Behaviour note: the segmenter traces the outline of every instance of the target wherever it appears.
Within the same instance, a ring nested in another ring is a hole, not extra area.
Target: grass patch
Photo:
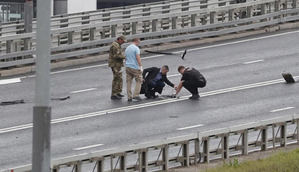
[[[226,163],[220,167],[205,170],[207,171],[205,172],[299,172],[299,149],[289,152],[282,152],[265,159],[252,161],[247,161],[240,163],[239,163],[238,159],[231,160],[229,163]]]

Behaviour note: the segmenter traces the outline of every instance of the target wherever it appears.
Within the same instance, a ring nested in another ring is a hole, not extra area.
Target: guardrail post
[[[297,0],[293,0],[292,3],[292,7],[293,9],[297,8]]]
[[[25,38],[24,41],[24,50],[30,50],[31,48],[31,38]]]
[[[276,138],[275,129],[276,125],[274,123],[272,126],[272,142],[274,150],[276,147]]]
[[[210,24],[214,24],[215,22],[215,20],[216,12],[210,12]]]
[[[234,10],[232,9],[231,8],[228,12],[228,19],[229,21],[233,21]]]
[[[276,0],[274,3],[274,11],[276,12],[280,10],[280,6],[281,2],[280,0]]]
[[[98,160],[97,163],[97,172],[104,172],[104,159],[100,159],[102,160]]]
[[[224,134],[222,137],[221,143],[222,151],[222,158],[224,159],[228,159],[229,157],[229,136],[228,134]]]
[[[68,32],[68,44],[73,44],[73,36],[74,32],[73,31],[69,31],[71,32]]]
[[[112,25],[111,28],[111,37],[116,37],[117,33],[117,25]],[[93,34],[94,32],[93,37],[95,33],[95,28],[92,29],[94,29],[93,32]]]
[[[282,147],[286,147],[287,138],[287,134],[286,129],[287,131],[286,127],[286,123],[283,124],[279,127],[281,127],[280,134],[281,141],[280,142],[280,146]]]
[[[262,141],[261,145],[261,149],[262,151],[266,151],[267,149],[268,136],[267,131],[267,127],[263,128],[262,127],[261,136],[261,143]]]
[[[132,34],[136,34],[137,32],[137,22],[133,22],[132,25]]]
[[[252,8],[253,10],[252,6],[248,6],[247,9],[247,18],[253,17],[252,16],[252,10],[253,12]]]
[[[148,167],[148,161],[147,154],[147,150],[141,150],[139,153],[139,171],[142,172],[147,172],[148,170],[147,171]]]
[[[189,164],[190,157],[189,154],[189,141],[188,141],[184,143],[183,144],[183,160],[184,158],[183,162],[183,166],[188,167],[189,167],[190,162]]]
[[[209,138],[203,138],[203,162],[205,162],[209,163]]]
[[[242,134],[242,154],[244,155],[248,155],[248,130],[245,130]]]
[[[81,162],[77,162],[79,163],[75,164],[75,170],[74,168],[75,172],[82,172],[82,163]]]
[[[168,167],[169,169],[168,164],[169,162],[168,149],[169,148],[168,145],[166,145],[161,149],[163,149],[162,152],[163,150],[162,155],[162,159],[163,163],[162,170],[164,171],[168,171]]]
[[[177,17],[172,17],[172,29],[177,29]]]
[[[120,156],[120,169],[122,172],[126,172],[126,153],[124,153],[124,154]]]
[[[89,29],[90,35],[88,36],[90,36],[89,40],[91,41],[95,39],[95,32],[96,28],[91,28]],[[112,31],[112,33],[113,33],[113,32]]]
[[[261,4],[261,15],[265,14],[266,12],[266,4]]]
[[[159,20],[156,19],[152,20],[152,32],[156,32],[157,30],[157,25],[158,21]]]
[[[59,168],[53,168],[52,172],[59,172]]]
[[[192,14],[191,17],[191,27],[197,26],[196,25],[196,19],[197,15],[196,14]]]
[[[200,160],[201,156],[200,158],[200,139],[199,138],[195,140],[195,146],[194,144],[195,148],[195,164],[201,163],[197,160]]]
[[[7,40],[6,43],[6,53],[11,53],[12,52],[12,48],[13,44],[12,46],[13,42],[12,40]]]

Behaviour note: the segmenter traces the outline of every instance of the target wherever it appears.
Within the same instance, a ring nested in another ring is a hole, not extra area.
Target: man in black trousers
[[[144,81],[142,85],[141,92],[141,94],[146,94],[144,95],[148,98],[154,98],[158,97],[155,94],[156,92],[160,94],[162,93],[164,86],[165,88],[165,83],[170,86],[174,88],[175,88],[175,85],[171,82],[169,81],[167,77],[167,73],[169,72],[169,67],[166,65],[165,65],[160,68],[154,67],[144,69],[143,74]]]
[[[202,88],[206,86],[206,80],[202,74],[197,70],[193,68],[186,68],[183,66],[179,66],[178,68],[178,72],[182,74],[182,77],[180,82],[177,88],[176,89],[176,95],[181,91],[182,87],[186,88],[192,95],[189,99],[196,100],[200,97],[198,92],[198,88]]]

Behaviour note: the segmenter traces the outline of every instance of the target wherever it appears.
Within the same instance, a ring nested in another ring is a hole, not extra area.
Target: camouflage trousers
[[[112,94],[111,92],[112,97],[114,95],[116,95],[122,92],[123,84],[122,74],[121,67],[111,67],[113,74],[112,89]]]

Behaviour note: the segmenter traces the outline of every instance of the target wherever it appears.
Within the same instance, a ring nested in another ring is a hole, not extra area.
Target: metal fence
[[[219,159],[228,159],[233,156],[238,155],[246,155],[251,152],[260,151],[265,151],[269,149],[274,149],[278,147],[285,147],[290,144],[299,144],[299,115],[291,115],[282,117],[242,124],[226,128],[220,128],[213,130],[204,131],[166,139],[117,148],[100,151],[63,158],[52,161],[51,171],[56,172],[69,172],[94,171],[98,172],[109,171],[162,171],[166,171],[175,167],[186,167],[197,164],[208,163],[212,160]],[[3,172],[31,172],[31,165],[4,170]]]
[[[108,11],[101,11],[91,12],[87,14],[79,14],[61,17],[54,17],[51,24],[52,30],[52,60],[58,60],[81,56],[91,55],[107,51],[111,42],[114,40],[117,35],[125,35],[130,39],[137,37],[142,38],[142,45],[153,45],[163,43],[196,39],[227,34],[242,31],[261,28],[291,21],[297,21],[299,18],[298,0],[248,0],[243,3],[239,3],[234,0],[185,0],[183,1],[170,1],[153,4],[149,6],[134,6],[130,8],[118,8]],[[9,25],[3,25],[0,30],[0,69],[17,66],[28,65],[34,64],[35,42],[35,23],[33,33],[23,33],[24,26],[17,24],[11,24]]]

